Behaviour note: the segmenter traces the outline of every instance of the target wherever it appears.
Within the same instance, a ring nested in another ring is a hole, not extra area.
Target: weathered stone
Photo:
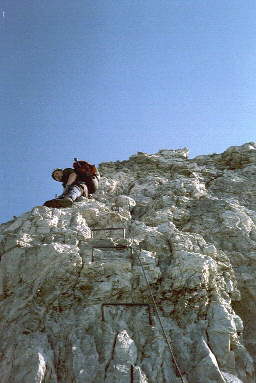
[[[249,143],[241,146],[231,147],[222,153],[188,159],[188,149],[169,150],[164,149],[155,154],[138,153],[126,161],[100,164],[101,186],[91,199],[82,198],[69,209],[54,209],[40,206],[0,226],[0,262],[0,374],[2,383],[126,383],[130,381],[137,383],[255,383],[256,342],[255,338],[256,324],[256,205],[255,201],[256,143]],[[157,304],[158,310],[153,306],[153,298]]]

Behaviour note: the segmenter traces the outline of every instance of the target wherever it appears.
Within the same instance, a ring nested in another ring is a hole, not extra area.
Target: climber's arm
[[[70,174],[68,180],[66,184],[66,186],[70,186],[71,185],[75,182],[77,178],[77,174],[74,172]]]

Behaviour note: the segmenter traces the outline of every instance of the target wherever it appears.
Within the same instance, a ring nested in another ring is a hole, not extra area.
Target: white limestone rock
[[[91,199],[83,198],[67,209],[52,209],[40,206],[0,226],[0,337],[0,374],[2,383],[125,383],[131,381],[142,383],[242,383],[255,383],[256,341],[255,303],[256,297],[256,205],[255,201],[256,143],[228,148],[224,153],[197,157],[190,161],[187,148],[175,150],[163,149],[156,154],[138,153],[126,161],[100,164],[100,171],[102,175],[100,188]],[[157,311],[152,302],[152,295],[158,307]]]

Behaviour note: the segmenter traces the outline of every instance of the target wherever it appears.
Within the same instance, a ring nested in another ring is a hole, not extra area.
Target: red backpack
[[[96,165],[91,165],[91,164],[85,161],[78,161],[77,158],[74,158],[73,168],[74,168],[77,174],[81,180],[85,180],[89,178],[93,177],[97,175],[97,170],[95,166]]]

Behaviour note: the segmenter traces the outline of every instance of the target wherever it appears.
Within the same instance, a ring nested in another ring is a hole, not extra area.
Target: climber
[[[61,208],[68,207],[72,206],[73,202],[82,196],[89,198],[91,198],[91,194],[97,190],[100,177],[99,173],[95,166],[89,164],[90,166],[94,166],[93,172],[90,173],[88,169],[86,174],[79,172],[79,167],[78,169],[66,168],[64,169],[58,168],[54,170],[51,175],[54,180],[62,183],[64,190],[62,194],[53,200],[46,201],[43,206]],[[82,164],[86,162],[81,161]]]

